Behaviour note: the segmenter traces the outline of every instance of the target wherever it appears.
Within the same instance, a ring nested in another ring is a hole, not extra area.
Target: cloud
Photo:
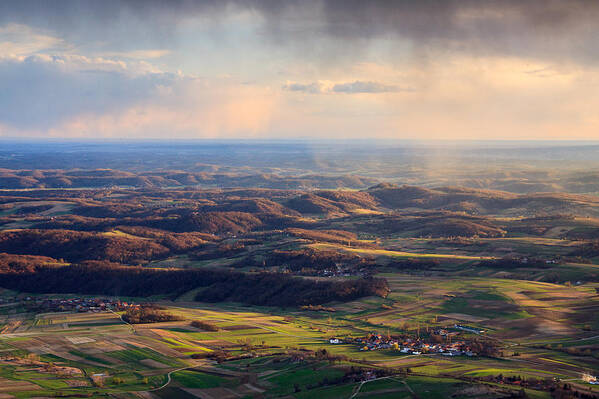
[[[282,88],[284,90],[296,92],[303,92],[313,94],[322,94],[330,91],[330,85],[328,85],[324,82],[320,81],[318,82],[314,82],[305,84],[303,83],[291,82],[287,82]]]
[[[219,137],[223,135],[251,136],[269,129],[270,116],[277,100],[277,94],[267,88],[243,83],[232,78],[200,78],[189,75],[161,72],[148,63],[71,55],[53,56],[41,55],[0,57],[0,135],[54,136],[59,137],[132,137],[148,138],[181,137]]]
[[[0,54],[7,56],[17,56],[30,55],[42,51],[53,49],[65,49],[66,43],[61,39],[28,26],[20,24],[11,23],[0,27]]]
[[[24,129],[41,129],[53,126],[62,121],[80,113],[93,112],[102,114],[143,102],[154,96],[160,87],[172,85],[179,77],[168,73],[150,73],[145,71],[143,65],[139,65],[139,69],[122,61],[116,61],[99,58],[95,59],[81,56],[57,56],[36,55],[32,56],[0,58],[0,121],[5,124]]]
[[[151,49],[149,50],[134,50],[130,51],[108,52],[102,52],[100,55],[101,57],[114,58],[135,59],[140,60],[155,59],[164,57],[169,55],[172,51],[165,49]]]
[[[467,54],[525,56],[531,58],[578,60],[584,62],[599,62],[599,43],[596,36],[599,25],[599,2],[592,0],[397,0],[306,0],[301,2],[269,0],[205,0],[201,1],[177,0],[166,2],[162,0],[64,0],[56,3],[39,0],[21,0],[17,2],[0,2],[0,23],[5,22],[33,25],[59,32],[61,37],[86,38],[90,40],[109,40],[118,45],[125,36],[130,41],[149,39],[176,44],[180,28],[193,19],[203,20],[203,25],[212,27],[221,24],[230,29],[226,16],[245,13],[253,16],[261,25],[259,40],[307,49],[311,47],[320,56],[337,57],[336,51],[317,51],[329,40],[328,50],[343,48],[337,41],[353,44],[377,39],[408,43],[414,52],[419,53],[433,50],[443,52],[461,52]],[[348,55],[355,54],[370,47],[354,45]]]
[[[324,136],[439,137],[557,137],[596,137],[598,124],[599,1],[592,0],[306,0],[302,2],[282,0],[141,0],[64,0],[56,3],[43,0],[0,1],[0,134],[17,134],[158,137],[206,135]]]
[[[425,71],[418,65],[401,69],[402,77],[382,74],[384,82],[411,82],[416,89],[406,94],[376,95],[316,95],[308,96],[286,95],[285,116],[272,121],[277,131],[289,136],[310,134],[314,137],[331,137],[346,138],[353,137],[455,139],[596,139],[599,120],[596,110],[599,105],[599,67],[558,66],[528,59],[456,56],[435,62]],[[366,66],[364,76],[369,76],[379,66]],[[550,71],[536,73],[529,71]]]
[[[412,91],[412,89],[406,88],[402,88],[398,86],[371,81],[361,81],[357,80],[352,82],[334,83],[327,81],[320,81],[309,83],[288,82],[281,88],[288,91],[309,93],[310,94],[347,94],[368,93],[372,94],[381,93],[388,93],[404,91]]]
[[[332,91],[336,93],[383,93],[403,91],[412,91],[409,89],[403,89],[397,86],[384,84],[378,82],[368,81],[353,81],[355,82],[341,83],[336,84],[332,87]]]
[[[591,0],[441,0],[396,1],[380,0],[315,0],[312,17],[319,24],[311,24],[315,38],[319,36],[347,43],[363,43],[362,47],[369,50],[368,41],[379,39],[392,41],[400,45],[408,45],[416,55],[438,56],[449,53],[458,53],[484,56],[495,55],[557,60],[574,60],[594,63],[599,61],[599,45],[596,34],[599,27],[599,2]],[[292,37],[300,41],[299,34],[308,34],[294,27],[288,30],[278,22],[281,11],[276,9],[272,12],[264,11],[270,18],[268,24],[278,38]],[[358,49],[360,45],[354,45],[351,49]]]

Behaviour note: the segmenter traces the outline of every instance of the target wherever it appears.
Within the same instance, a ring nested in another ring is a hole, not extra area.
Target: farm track
[[[359,394],[362,387],[364,385],[367,383],[387,379],[393,380],[403,384],[413,397],[415,398],[419,397],[416,394],[405,380],[398,379],[397,376],[384,376],[386,377],[381,377],[370,380],[362,381],[359,384],[354,390],[349,398],[349,399],[353,399]],[[366,395],[376,395],[385,393],[389,393],[398,392],[404,390],[394,389],[384,389],[386,390],[375,391]]]
[[[111,309],[108,309],[108,311],[112,313],[118,317],[122,322],[129,326],[133,334],[137,335],[138,334],[137,331],[134,326],[123,319],[121,315],[115,312]]]
[[[186,370],[192,368],[194,368],[194,366],[188,366],[190,367],[185,367],[174,370],[167,373],[167,379],[165,383],[159,387],[152,389],[144,391],[137,391],[140,392],[151,392],[160,390],[166,387],[171,383],[172,379],[171,375],[176,372]],[[134,392],[132,391],[127,391],[130,392]]]

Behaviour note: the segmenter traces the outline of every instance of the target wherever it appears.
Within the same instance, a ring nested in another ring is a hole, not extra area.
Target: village
[[[9,306],[11,305],[22,306],[29,311],[44,312],[76,312],[83,313],[92,312],[96,313],[106,311],[122,311],[127,309],[140,307],[141,305],[123,301],[117,299],[99,298],[83,298],[79,297],[65,298],[58,298],[36,297],[28,296],[23,298],[15,297],[6,297],[0,298],[0,305]]]
[[[363,265],[358,266],[345,263],[336,262],[335,265],[321,269],[309,267],[303,267],[299,269],[292,269],[287,265],[283,265],[275,269],[279,273],[283,273],[304,276],[312,276],[333,278],[342,277],[349,277],[353,276],[364,277],[371,276],[373,272],[372,267],[366,267]],[[255,271],[264,271],[259,269],[255,269]]]
[[[446,329],[437,329],[431,333],[428,338],[412,337],[395,337],[388,335],[382,335],[374,332],[363,338],[349,338],[343,339],[334,337],[329,339],[329,344],[357,344],[361,351],[394,350],[407,355],[438,354],[445,356],[466,356],[470,357],[479,356],[481,349],[486,352],[488,349],[478,341],[475,349],[474,345],[463,339],[457,341],[455,338],[461,336],[461,331],[450,331]],[[477,334],[484,332],[484,331],[470,327],[455,324],[452,329]]]
[[[583,373],[582,378],[583,381],[589,384],[594,385],[599,385],[599,378],[588,373]]]

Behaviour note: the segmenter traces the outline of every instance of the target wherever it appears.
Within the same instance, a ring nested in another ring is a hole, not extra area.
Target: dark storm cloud
[[[126,35],[127,40],[150,37],[155,41],[170,42],[177,39],[171,34],[180,21],[202,15],[216,22],[225,15],[243,10],[254,12],[264,19],[265,40],[290,45],[299,42],[324,40],[369,40],[375,38],[402,38],[412,43],[415,49],[434,49],[481,54],[503,54],[519,56],[560,58],[596,61],[599,57],[599,0],[426,0],[315,0],[293,1],[258,0],[207,0],[201,1],[179,0],[106,0],[102,1],[78,0],[48,1],[42,0],[0,1],[0,23],[16,22],[54,30],[67,35],[88,36],[99,41]]]
[[[343,40],[357,40],[397,36],[411,41],[417,46],[444,48],[454,51],[540,56],[562,56],[596,60],[599,56],[599,0],[418,0],[315,0],[293,1],[258,0],[207,0],[201,1],[179,0],[106,0],[102,1],[78,0],[48,1],[42,0],[0,1],[0,22],[17,22],[51,29],[67,34],[74,30],[79,35],[90,35],[101,41],[103,35],[127,34],[134,38],[150,35],[155,40],[172,41],[170,34],[180,21],[200,15],[205,15],[218,20],[221,16],[241,10],[248,10],[263,16],[268,39],[277,42],[316,40],[321,37]]]
[[[599,59],[599,2],[591,0],[505,0],[499,1],[477,0],[453,0],[387,1],[331,0],[324,2],[323,13],[328,34],[349,39],[358,39],[366,37],[384,37],[394,35],[411,40],[415,45],[429,46],[450,51],[467,52],[478,54],[500,54],[535,57],[549,57],[562,56],[590,60]]]

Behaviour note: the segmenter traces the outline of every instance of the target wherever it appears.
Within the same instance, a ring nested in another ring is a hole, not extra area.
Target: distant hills
[[[556,142],[499,142],[419,143],[364,141],[347,142],[269,141],[228,142],[223,141],[155,142],[36,142],[3,140],[0,146],[0,189],[46,188],[172,188],[176,187],[297,189],[302,190],[327,189],[364,189],[385,182],[430,188],[439,187],[463,187],[525,194],[542,192],[599,193],[599,147],[598,143]]]
[[[199,186],[206,187],[243,187],[283,189],[335,188],[365,188],[377,183],[377,179],[354,175],[333,176],[313,174],[309,175],[285,176],[274,174],[232,173],[183,172],[179,171],[167,172],[145,172],[137,173],[108,169],[76,170],[16,170],[0,169],[0,189],[51,188],[99,188],[122,187],[143,188]]]

